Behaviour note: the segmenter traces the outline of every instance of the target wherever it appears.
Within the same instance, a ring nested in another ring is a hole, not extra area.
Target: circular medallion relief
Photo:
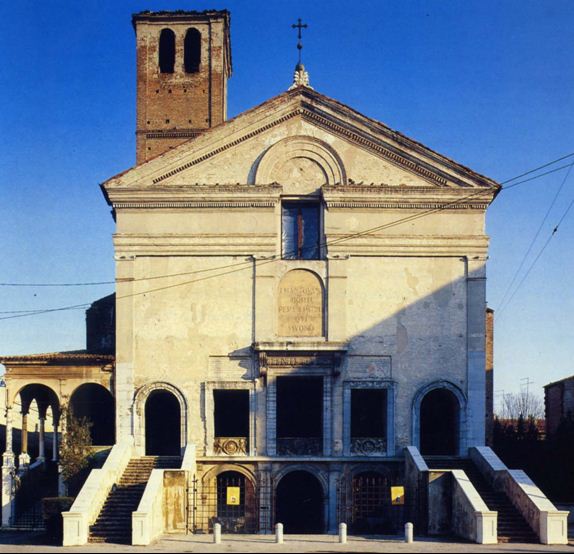
[[[287,160],[275,167],[271,175],[271,180],[286,185],[290,185],[293,189],[302,192],[311,192],[328,183],[328,179],[322,167],[315,161],[306,157],[294,157]]]
[[[309,194],[315,192],[323,186],[346,183],[345,170],[342,161],[335,150],[328,144],[315,137],[307,136],[291,136],[280,140],[271,146],[260,156],[252,169],[252,182],[259,184],[279,183],[284,186],[283,193]]]

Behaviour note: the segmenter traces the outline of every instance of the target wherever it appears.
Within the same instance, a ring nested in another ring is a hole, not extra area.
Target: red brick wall
[[[486,324],[485,361],[486,380],[485,395],[486,408],[485,415],[486,419],[485,424],[486,437],[485,438],[487,445],[492,446],[493,440],[494,397],[494,382],[493,353],[494,325],[494,311],[489,308],[486,311]]]
[[[134,24],[136,31],[137,89],[137,117],[136,144],[137,164],[141,163],[179,145],[207,129],[223,122],[226,117],[226,81],[231,71],[229,43],[229,14],[224,12],[203,12],[142,14],[134,16]],[[198,73],[184,73],[184,37],[189,28],[196,28],[201,34],[201,61]],[[158,61],[160,32],[166,28],[171,29],[175,34],[176,53],[174,73],[160,73]]]

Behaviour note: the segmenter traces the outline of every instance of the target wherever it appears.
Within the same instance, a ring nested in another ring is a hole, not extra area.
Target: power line
[[[366,235],[425,217],[461,203],[472,198],[482,195],[488,195],[492,194],[492,188],[480,189],[469,195],[455,200],[434,208],[378,226],[324,243],[319,246],[323,247],[342,242]],[[171,276],[180,276],[188,274],[215,271],[219,269],[232,268],[231,270],[193,280],[138,292],[116,297],[116,301],[135,296],[148,294],[195,283],[241,271],[252,267],[252,260],[250,260],[214,268],[206,268],[192,272],[185,272]],[[0,320],[12,319],[48,313],[78,309],[86,309],[92,302],[70,306],[66,306],[55,308],[34,310],[29,312],[23,311],[14,315],[0,317]],[[517,186],[561,169],[574,165],[573,163],[566,166],[559,168],[538,176],[505,187],[501,190]],[[256,267],[282,259],[275,255],[269,259],[259,262],[255,262]],[[151,277],[134,280],[132,281],[147,280],[170,277],[169,275]]]
[[[517,186],[534,180],[545,176],[562,170],[573,166],[574,162],[564,165],[549,171],[543,173],[525,180],[514,183],[510,185],[503,186],[502,191],[507,190]]]
[[[430,209],[420,213],[409,216],[378,226],[356,233],[335,239],[322,244],[321,246],[326,246],[346,241],[358,237],[363,236],[421,218],[426,216],[443,210],[472,198],[483,195],[490,195],[492,192],[492,188],[478,190],[469,195],[444,204],[436,208]],[[116,297],[116,301],[119,300],[144,294],[148,294],[195,283],[241,271],[252,267],[252,259],[236,265],[247,265],[241,268],[234,268],[224,272],[193,280],[138,292]],[[4,320],[25,317],[58,311],[63,311],[88,307],[91,304],[77,304],[79,305],[67,306],[43,310],[39,310],[31,313],[22,313],[15,315],[0,317],[0,320]],[[272,258],[256,263],[258,267],[265,264],[275,262],[283,258],[278,258],[274,255]],[[211,268],[210,270],[214,271],[222,268]],[[231,264],[226,267],[231,267],[235,264]]]
[[[71,283],[20,283],[6,282],[0,283],[0,287],[74,287],[89,286],[112,285],[116,282],[111,280],[109,281],[83,282]],[[145,281],[203,273],[232,266],[232,263],[228,266],[223,266],[219,268],[210,268],[174,274],[169,274],[147,277],[133,279],[133,281],[145,280]],[[570,157],[574,156],[574,152],[523,173],[500,183],[504,185],[522,177],[528,175],[559,162]],[[507,190],[522,184],[573,166],[574,162],[551,170],[522,181],[508,185],[502,187],[502,190]],[[239,265],[244,264],[242,261]]]
[[[566,155],[552,161],[544,164],[536,168],[527,171],[510,179],[501,182],[500,184],[504,185],[505,184],[540,170],[555,164],[563,160],[574,156],[574,152]]]
[[[533,238],[530,243],[528,248],[522,259],[520,264],[507,288],[506,289],[500,302],[500,309],[502,309],[507,298],[522,269],[536,242],[564,186],[567,181],[573,166],[572,164],[571,164],[554,197],[548,209]]]
[[[525,274],[504,306],[499,309],[499,318],[505,308],[509,305],[534,268],[551,241],[557,233],[560,226],[574,205],[574,198],[570,203],[557,224],[554,228]]]

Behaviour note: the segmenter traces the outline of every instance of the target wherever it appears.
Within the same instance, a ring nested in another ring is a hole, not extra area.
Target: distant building
[[[562,420],[569,417],[574,417],[574,375],[549,384],[544,387],[545,393],[546,434],[549,437],[556,432]]]

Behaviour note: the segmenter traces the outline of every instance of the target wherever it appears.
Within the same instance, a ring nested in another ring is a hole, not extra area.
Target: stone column
[[[329,534],[336,534],[338,531],[338,487],[341,474],[340,466],[335,465],[330,468],[328,477],[329,477],[328,487],[327,510],[327,529]],[[345,520],[343,523],[347,523]]]
[[[58,459],[58,421],[54,418],[53,422],[52,443],[52,461],[57,463]]]
[[[2,474],[2,526],[8,526],[11,524],[14,496],[15,463],[12,440],[12,425],[13,409],[9,406],[6,410],[6,449],[3,455]]]
[[[332,426],[333,422],[332,407],[332,375],[325,375],[323,378],[323,436],[322,455],[327,456],[332,456],[332,433],[333,429]]]
[[[21,438],[21,453],[19,456],[19,469],[22,470],[26,468],[30,463],[30,457],[28,453],[28,413],[23,412],[22,415]]]
[[[45,461],[45,413],[44,415],[40,415],[39,420],[39,453],[37,461]]]
[[[271,511],[272,507],[272,483],[270,466],[260,469],[259,478],[259,525],[260,533],[265,534],[273,533],[272,524],[272,515]]]
[[[266,417],[267,421],[266,444],[266,456],[276,456],[276,447],[277,443],[276,438],[276,425],[277,427],[276,414],[277,409],[276,402],[276,377],[268,374],[267,379],[267,404]]]
[[[60,435],[58,455],[58,461],[61,459],[61,453],[60,451],[65,440],[66,428],[66,419],[65,415],[67,412],[67,405],[62,405],[61,410],[61,416],[59,421]],[[64,480],[62,472],[62,466],[58,463],[58,496],[67,496],[67,486]]]

